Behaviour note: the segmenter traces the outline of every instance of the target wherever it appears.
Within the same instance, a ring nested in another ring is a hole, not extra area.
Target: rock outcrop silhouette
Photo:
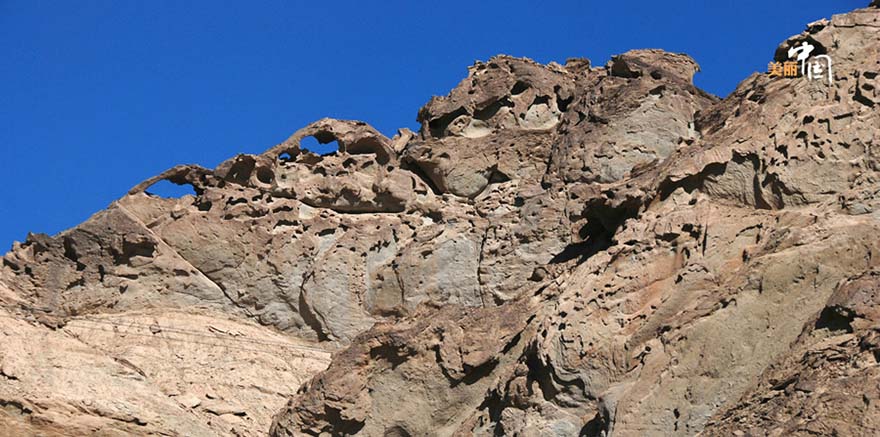
[[[151,178],[79,226],[55,236],[31,235],[2,258],[0,273],[0,325],[4,334],[0,370],[0,423],[15,434],[318,435],[744,435],[817,434],[868,435],[880,433],[880,316],[877,309],[880,215],[880,8],[873,6],[812,23],[778,47],[775,60],[784,62],[788,48],[807,42],[833,59],[833,82],[755,73],[724,100],[703,92],[691,83],[698,66],[689,56],[656,50],[631,50],[596,68],[585,58],[544,65],[503,55],[470,66],[468,76],[445,97],[433,97],[418,113],[419,133],[403,129],[390,139],[363,122],[321,119],[261,154],[235,156],[213,169],[184,164]],[[171,199],[153,195],[150,188],[161,181],[191,186],[195,194]],[[338,145],[338,152],[318,156],[300,146],[306,136]]]

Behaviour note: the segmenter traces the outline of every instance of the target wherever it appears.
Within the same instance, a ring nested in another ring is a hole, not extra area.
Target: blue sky
[[[724,96],[753,71],[764,71],[778,43],[803,29],[807,22],[867,5],[869,1],[750,0],[680,1],[505,1],[377,2],[355,1],[89,1],[67,2],[0,0],[0,175],[0,254],[10,247],[13,240],[23,241],[28,231],[53,234],[87,219],[139,182],[181,162],[212,167],[238,152],[259,153],[279,142],[304,125],[325,116],[365,120],[390,137],[398,127],[417,128],[416,111],[433,95],[444,95],[466,75],[466,66],[499,53],[529,57],[544,63],[574,57],[589,57],[595,65],[604,64],[611,55],[635,48],[658,48],[691,54],[703,68],[695,83],[707,91]]]

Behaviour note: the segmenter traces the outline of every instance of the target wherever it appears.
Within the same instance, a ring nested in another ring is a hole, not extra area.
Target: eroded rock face
[[[272,435],[672,435],[797,432],[875,433],[873,378],[877,367],[873,337],[879,221],[876,146],[880,140],[877,77],[880,67],[880,9],[870,8],[810,24],[807,31],[781,44],[777,56],[806,40],[834,58],[835,84],[754,74],[722,101],[691,84],[698,65],[688,56],[649,49],[626,52],[600,68],[581,58],[547,66],[503,55],[470,67],[468,76],[446,97],[435,97],[419,112],[420,132],[401,131],[391,140],[362,122],[322,119],[259,155],[237,155],[212,170],[192,165],[178,166],[144,182],[81,225],[56,236],[32,235],[3,257],[0,281],[6,339],[0,361],[0,420],[22,433],[264,434],[271,427]],[[160,180],[193,187],[194,195],[166,199],[149,193]],[[321,157],[299,147],[305,137],[339,144],[339,151]],[[57,381],[78,379],[83,387],[67,387]]]
[[[880,59],[880,10],[865,9],[809,25],[808,31],[785,42],[780,50],[806,40],[822,46],[835,61],[835,85],[755,74],[726,99],[719,102],[693,89],[688,80],[696,67],[688,58],[651,51],[632,52],[616,58],[604,69],[548,67],[547,80],[562,97],[576,96],[566,107],[583,112],[561,114],[548,142],[495,141],[531,136],[534,131],[509,119],[477,116],[484,107],[498,101],[521,121],[529,107],[507,104],[503,91],[514,85],[512,60],[503,59],[496,67],[474,68],[469,79],[445,99],[434,99],[421,113],[424,129],[407,159],[425,165],[436,188],[481,201],[493,174],[508,160],[493,157],[520,147],[536,147],[530,158],[547,165],[536,186],[561,194],[570,235],[566,249],[499,308],[456,311],[449,306],[411,316],[396,326],[376,325],[295,396],[273,425],[273,435],[355,433],[366,435],[650,435],[824,433],[867,435],[876,433],[876,359],[871,338],[878,226],[876,213],[877,162],[870,150],[877,144],[880,115],[872,102]],[[459,148],[479,132],[490,148],[457,152]],[[484,85],[482,76],[499,77],[503,85]],[[547,97],[549,87],[535,87],[535,95]],[[454,164],[480,154],[461,170]],[[528,181],[528,174],[500,171]],[[552,207],[541,218],[553,217]],[[553,195],[541,195],[551,205]]]
[[[705,431],[705,435],[729,435],[737,431],[754,435],[807,434],[820,435],[871,435],[880,431],[877,408],[879,369],[877,363],[880,358],[880,341],[878,310],[880,306],[880,277],[876,269],[841,282],[822,310],[804,325],[804,330],[789,351],[764,372],[759,380],[735,406],[717,415],[708,425]]]
[[[0,417],[3,436],[142,435],[263,435],[274,413],[284,405],[285,398],[310,376],[326,367],[330,353],[285,335],[269,332],[263,327],[216,312],[190,309],[186,312],[156,309],[73,318],[62,328],[51,331],[24,313],[3,311],[0,315],[0,330],[3,334],[3,352],[0,356],[0,397],[3,401]]]

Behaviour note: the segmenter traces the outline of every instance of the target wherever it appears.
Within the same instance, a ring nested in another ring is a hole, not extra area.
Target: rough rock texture
[[[865,9],[809,25],[808,31],[785,42],[779,51],[806,39],[834,58],[835,85],[754,74],[726,99],[717,102],[692,87],[690,77],[697,67],[687,57],[654,51],[631,52],[613,59],[606,68],[591,69],[582,61],[542,68],[501,57],[474,67],[469,77],[447,97],[432,100],[421,112],[422,133],[404,152],[404,159],[421,167],[437,190],[473,199],[477,206],[514,197],[514,207],[541,198],[543,220],[558,217],[560,250],[543,272],[493,291],[509,298],[499,308],[426,308],[394,324],[380,324],[361,336],[322,373],[308,383],[276,418],[273,435],[336,433],[374,435],[670,435],[811,432],[862,435],[876,434],[877,385],[869,380],[877,370],[869,312],[873,290],[863,277],[877,265],[877,159],[873,151],[880,139],[877,80],[880,63],[880,10]],[[543,224],[536,239],[546,242],[550,224]],[[860,330],[848,337],[827,339],[830,334]],[[551,131],[538,137],[532,129],[550,127]],[[517,238],[506,237],[501,244],[517,245]]]
[[[846,280],[838,286],[822,310],[809,321],[789,352],[765,371],[757,385],[749,390],[740,402],[710,423],[708,435],[729,435],[733,434],[770,435],[802,434],[807,435],[880,435],[880,412],[877,407],[880,396],[880,368],[877,364],[880,359],[880,272],[873,270],[860,276]]]
[[[3,337],[3,350],[0,354],[0,422],[3,436],[48,435],[119,435],[142,434],[175,435],[263,435],[273,415],[308,376],[326,368],[330,353],[249,323],[229,319],[222,314],[190,310],[129,312],[71,319],[62,329],[50,330],[13,312],[0,312],[0,331]]]
[[[880,187],[876,149],[880,141],[880,9],[874,6],[812,24],[776,49],[780,61],[789,47],[808,41],[834,60],[835,83],[753,74],[723,101],[696,88],[691,80],[698,67],[689,56],[654,50],[631,50],[596,68],[583,58],[545,65],[502,55],[476,64],[448,96],[434,98],[418,112],[419,133],[403,129],[390,139],[362,122],[327,119],[313,123],[261,155],[238,155],[212,170],[192,165],[176,167],[144,182],[81,225],[56,236],[32,235],[3,257],[0,279],[2,350],[0,357],[0,421],[15,434],[43,432],[47,434],[302,435],[684,435],[877,434],[880,320],[877,314]],[[191,185],[197,194],[168,199],[149,194],[159,181]],[[336,152],[321,157],[299,147],[306,136],[339,144]]]

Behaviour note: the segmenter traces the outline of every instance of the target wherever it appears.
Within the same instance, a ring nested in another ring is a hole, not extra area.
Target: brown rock
[[[515,171],[504,171],[519,189],[538,179],[538,197],[545,202],[556,187],[565,194],[563,227],[573,230],[549,265],[551,274],[535,274],[536,283],[513,293],[513,301],[485,310],[515,322],[515,342],[505,343],[496,318],[482,312],[475,325],[448,325],[450,306],[410,315],[396,327],[375,327],[336,359],[275,417],[274,436],[305,432],[414,435],[430,432],[442,435],[537,434],[692,435],[701,431],[711,435],[804,433],[864,435],[876,434],[873,372],[878,335],[873,330],[874,279],[858,279],[842,287],[837,284],[875,268],[877,222],[875,218],[876,164],[868,151],[877,140],[878,117],[862,84],[863,71],[879,63],[876,10],[860,10],[812,27],[809,36],[826,47],[838,66],[834,84],[753,76],[726,99],[716,103],[689,84],[696,65],[686,57],[654,51],[632,52],[616,58],[606,68],[564,73],[549,67],[544,80],[577,96],[597,94],[586,107],[575,98],[566,108],[583,108],[580,124],[561,115],[558,129],[544,134],[559,144],[547,172],[538,178]],[[511,140],[512,148],[503,149],[495,138],[521,138],[527,128],[476,113],[496,102],[513,111],[523,110],[505,100],[519,61],[502,58],[472,69],[469,79],[448,97],[434,100],[421,112],[422,138],[404,152],[409,160],[422,168],[439,191],[473,198],[478,205],[506,205],[503,181],[493,196],[484,196],[500,158],[517,146],[550,143]],[[389,368],[367,351],[387,348],[401,352]],[[337,421],[329,402],[357,407],[359,414]],[[833,331],[809,342],[810,352],[800,352],[805,328]],[[434,333],[435,354],[424,353],[426,332]],[[351,375],[344,388],[332,384],[342,374]],[[805,367],[810,373],[793,380],[789,374]],[[644,156],[626,154],[630,143]],[[546,164],[539,151],[528,158]],[[641,123],[638,128],[621,127],[621,123]],[[523,205],[528,197],[520,195],[513,203]],[[791,364],[774,364],[790,355]],[[770,380],[753,389],[754,380]],[[506,217],[502,230],[516,219]]]
[[[806,40],[834,59],[834,83],[753,74],[723,101],[691,84],[698,66],[689,56],[654,50],[631,50],[596,68],[582,58],[546,65],[502,55],[471,66],[465,79],[445,97],[433,97],[419,112],[420,132],[401,131],[390,140],[363,122],[321,119],[259,155],[236,155],[212,170],[193,165],[177,166],[142,183],[79,226],[54,236],[33,234],[3,257],[0,269],[0,422],[15,434],[102,434],[261,435],[271,426],[271,435],[683,435],[878,434],[877,364],[880,348],[877,269],[880,164],[873,151],[879,142],[880,9],[866,8],[812,23],[777,48],[777,58]],[[196,195],[165,199],[149,193],[150,187],[161,180],[191,185]],[[300,148],[302,139],[338,143],[339,151],[320,156]]]

